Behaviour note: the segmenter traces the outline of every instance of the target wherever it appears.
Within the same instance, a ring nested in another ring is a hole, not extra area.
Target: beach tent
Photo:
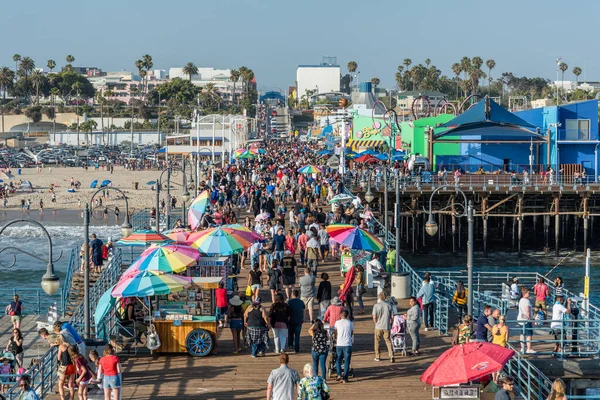
[[[91,182],[90,187],[91,188],[93,189],[96,188],[97,184],[98,184],[98,180],[95,180]]]
[[[100,187],[103,188],[101,187],[106,187],[110,185],[111,183],[111,181],[109,180],[103,180],[101,183]]]

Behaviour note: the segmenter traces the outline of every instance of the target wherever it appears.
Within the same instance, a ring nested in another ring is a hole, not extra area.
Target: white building
[[[306,94],[306,91],[316,91],[317,95],[318,93],[339,92],[340,90],[340,68],[335,57],[325,57],[322,63],[317,65],[299,65],[297,69],[297,81],[298,95],[300,98]]]
[[[79,146],[98,145],[106,144],[112,146],[120,145],[124,142],[130,142],[133,140],[134,145],[150,145],[163,143],[165,134],[154,131],[134,131],[133,134],[129,131],[103,132],[98,131],[90,133],[71,131],[57,132],[54,134],[49,134],[49,144],[64,144],[76,146],[79,142]]]
[[[200,118],[199,122],[193,121],[189,134],[179,135],[174,135],[166,137],[166,144],[165,153],[168,155],[187,155],[198,152],[200,158],[204,160],[209,159],[221,160],[221,155],[225,153],[228,157],[237,149],[243,147],[247,139],[248,131],[248,119],[240,115],[208,115]]]
[[[230,76],[231,69],[217,69],[210,67],[198,67],[198,75],[192,75],[192,81],[203,81],[224,80],[228,80]],[[169,79],[180,78],[185,79],[189,79],[189,76],[183,72],[183,67],[169,68]]]
[[[447,96],[441,92],[435,91],[418,91],[409,91],[399,92],[397,95],[397,107],[404,111],[405,110],[410,111],[412,108],[414,103],[415,108],[422,111],[428,107],[433,108],[442,100]]]

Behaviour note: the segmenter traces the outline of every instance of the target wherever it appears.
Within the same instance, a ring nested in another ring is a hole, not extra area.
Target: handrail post
[[[37,314],[39,315],[41,312],[41,300],[39,290],[40,289],[36,290],[37,298]]]

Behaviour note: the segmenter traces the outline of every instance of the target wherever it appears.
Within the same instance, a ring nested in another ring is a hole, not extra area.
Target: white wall
[[[208,81],[212,80],[219,75],[223,75],[229,78],[230,74],[230,69],[217,69],[210,67],[206,67],[200,68],[199,66],[198,70],[198,74],[192,76],[192,80],[201,80]],[[185,79],[189,79],[188,75],[183,73],[183,68],[181,67],[169,68],[169,79],[180,78]]]
[[[80,132],[79,137],[79,145],[87,145],[86,141],[89,137],[90,144],[103,144],[107,140],[109,145],[118,145],[125,141],[130,142],[132,141],[131,132],[122,131],[120,132],[112,132],[103,136],[101,132],[95,132],[86,135],[85,133]],[[160,134],[157,132],[135,132],[134,130],[133,140],[135,144],[139,144],[148,145],[157,143],[162,145],[164,138],[164,134]],[[49,134],[51,144],[55,144],[62,143],[70,145],[77,145],[77,132],[57,132],[55,135]]]
[[[314,67],[298,67],[297,71],[298,93],[299,98],[305,95],[306,90],[314,90],[318,87],[318,93],[333,92],[339,92],[340,88],[340,66],[316,66]]]

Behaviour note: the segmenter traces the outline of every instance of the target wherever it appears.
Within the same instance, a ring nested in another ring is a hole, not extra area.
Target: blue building
[[[550,137],[551,146],[549,163],[544,151],[541,163],[562,167],[571,164],[579,165],[587,171],[588,176],[597,175],[599,171],[598,145],[600,144],[598,126],[598,100],[590,100],[576,103],[532,109],[515,113],[519,117],[533,125],[538,127]]]

